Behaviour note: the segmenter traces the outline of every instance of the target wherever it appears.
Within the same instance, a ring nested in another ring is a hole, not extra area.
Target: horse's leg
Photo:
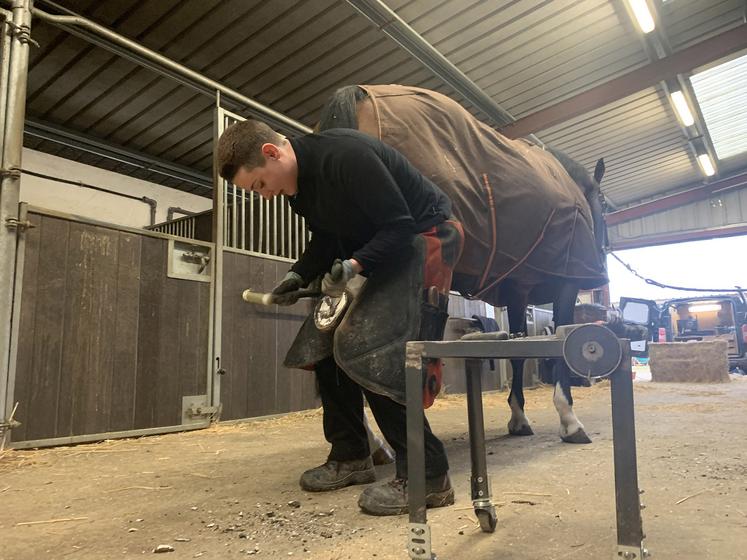
[[[570,385],[571,372],[563,359],[557,359],[554,363],[556,384],[554,390],[553,400],[560,417],[560,436],[563,441],[569,443],[592,443],[586,432],[583,425],[578,419],[573,411],[573,402]],[[570,282],[563,281],[558,291],[558,295],[553,304],[555,327],[572,324],[574,309],[578,291],[576,285]]]
[[[511,416],[508,426],[509,435],[522,436],[534,435],[529,421],[524,412],[523,375],[524,359],[510,359],[512,370],[512,382],[508,402],[511,412]],[[526,333],[526,297],[522,294],[512,290],[507,308],[510,332],[514,334]]]

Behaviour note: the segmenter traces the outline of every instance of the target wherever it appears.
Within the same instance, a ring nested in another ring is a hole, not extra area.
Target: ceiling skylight
[[[747,55],[741,57],[694,75],[690,79],[718,158],[724,159],[747,151]]]

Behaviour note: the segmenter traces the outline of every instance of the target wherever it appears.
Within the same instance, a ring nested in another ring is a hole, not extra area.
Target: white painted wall
[[[150,207],[145,203],[111,194],[57,182],[29,175],[24,173],[21,180],[20,200],[36,207],[63,212],[100,221],[137,228],[150,225]],[[138,197],[146,196],[158,202],[156,224],[165,221],[168,208],[173,206],[196,212],[207,210],[212,207],[212,200],[163,186],[40,152],[24,148],[22,164],[23,169],[69,180],[81,182]]]

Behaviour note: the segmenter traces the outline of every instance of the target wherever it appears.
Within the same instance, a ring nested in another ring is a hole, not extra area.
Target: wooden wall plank
[[[179,384],[179,391],[177,395],[180,399],[178,406],[179,417],[181,417],[181,396],[190,395],[195,395],[197,387],[196,381],[198,368],[204,373],[204,364],[198,364],[200,354],[199,349],[207,341],[201,341],[199,323],[201,319],[200,296],[200,288],[204,285],[200,282],[184,280],[172,280],[177,283],[177,297],[179,308],[179,319],[177,324],[179,345],[176,357],[177,363],[177,372]]]
[[[242,418],[245,411],[245,399],[241,400],[237,399],[236,388],[246,385],[246,364],[241,362],[240,356],[234,356],[234,346],[240,335],[237,333],[243,330],[237,323],[237,318],[240,314],[238,307],[243,311],[246,303],[237,304],[234,291],[241,273],[237,268],[240,262],[247,260],[244,256],[229,252],[224,252],[223,263],[222,319],[221,366],[227,373],[220,377],[220,389],[222,408],[221,419],[233,419]]]
[[[166,255],[161,264],[161,296],[157,305],[157,311],[160,315],[159,330],[154,334],[158,340],[158,352],[156,358],[157,367],[156,376],[156,396],[154,422],[154,426],[177,425],[181,423],[181,407],[182,397],[178,356],[181,330],[180,323],[184,316],[189,314],[185,306],[179,302],[179,284],[192,282],[188,280],[171,279],[166,276]]]
[[[42,220],[39,253],[38,286],[42,288],[38,290],[36,301],[36,317],[34,333],[33,364],[30,374],[29,413],[26,439],[36,439],[54,437],[60,430],[60,413],[61,403],[57,400],[60,389],[60,365],[64,346],[63,327],[66,287],[67,247],[69,231],[69,224],[62,220],[43,216]]]
[[[277,413],[275,398],[276,368],[277,366],[275,348],[277,332],[276,309],[252,304],[247,309],[246,314],[241,317],[241,323],[245,323],[247,328],[242,330],[245,343],[242,347],[247,365],[248,382],[247,405],[246,416],[251,417]],[[265,292],[273,289],[276,277],[275,262],[268,259],[252,258],[251,267],[248,273],[248,285],[255,290]]]
[[[36,307],[42,224],[42,218],[39,214],[28,213],[28,220],[36,227],[25,232],[25,250],[19,331],[24,334],[18,338],[18,345],[14,393],[14,402],[20,403],[16,412],[16,417],[21,423],[20,427],[13,429],[12,436],[13,441],[21,441],[26,439],[27,430],[31,417],[29,397],[33,375],[35,348],[34,340]]]
[[[134,425],[135,389],[138,360],[138,343],[141,255],[142,236],[120,232],[118,240],[119,246],[118,250],[116,303],[114,344],[114,365],[109,416],[108,431],[120,431],[132,429]]]
[[[159,239],[144,237],[142,241],[141,254],[141,270],[139,300],[139,320],[137,370],[135,393],[135,404],[134,425],[136,429],[153,427],[155,423],[156,391],[157,386],[160,324],[162,319],[158,309],[164,286],[163,280],[166,264],[166,243]]]
[[[207,394],[207,383],[208,375],[211,375],[208,370],[212,371],[208,366],[208,350],[210,342],[210,303],[212,291],[212,284],[203,283],[199,283],[199,307],[200,311],[199,324],[199,341],[196,374],[195,372],[194,394],[198,395]]]
[[[68,249],[68,281],[66,298],[70,304],[66,309],[66,333],[62,369],[63,379],[69,379],[72,392],[71,425],[71,435],[105,432],[108,426],[114,354],[115,317],[118,243],[118,233],[110,229],[71,222]]]

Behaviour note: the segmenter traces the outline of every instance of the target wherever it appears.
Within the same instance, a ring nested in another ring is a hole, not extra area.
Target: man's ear
[[[261,146],[261,151],[266,160],[275,160],[279,159],[280,151],[279,147],[272,143],[266,143]]]

